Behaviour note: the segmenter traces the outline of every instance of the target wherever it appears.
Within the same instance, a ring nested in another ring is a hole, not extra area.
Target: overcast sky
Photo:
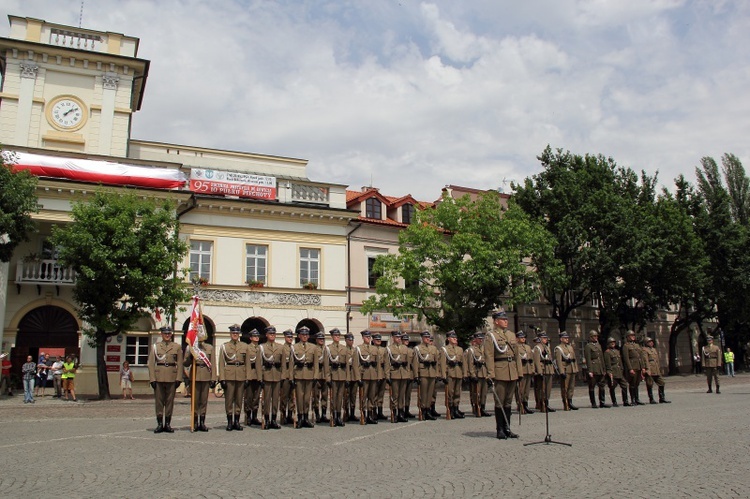
[[[308,159],[310,179],[347,184],[354,190],[369,184],[392,196],[411,194],[421,200],[434,200],[447,183],[483,189],[506,187],[540,171],[538,156],[547,145],[580,154],[602,154],[638,171],[659,172],[660,183],[668,186],[680,172],[693,182],[700,157],[735,153],[750,169],[750,1],[618,0],[466,0],[428,1],[398,0],[178,1],[87,0],[83,10],[83,28],[122,33],[140,38],[139,57],[152,61],[143,106],[134,118],[132,138]],[[81,7],[80,0],[0,0],[0,12],[78,26]],[[0,36],[8,36],[8,21],[2,21]]]

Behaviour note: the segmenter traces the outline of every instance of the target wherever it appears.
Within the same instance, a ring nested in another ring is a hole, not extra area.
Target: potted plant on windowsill
[[[207,278],[203,277],[194,277],[190,280],[194,285],[198,285],[202,287],[205,287],[209,285],[209,282]]]
[[[317,289],[318,286],[316,282],[310,281],[308,281],[304,283],[303,284],[302,286],[304,289],[313,290]]]
[[[252,279],[248,279],[246,282],[248,286],[252,289],[261,288],[263,288],[265,284],[264,281]]]

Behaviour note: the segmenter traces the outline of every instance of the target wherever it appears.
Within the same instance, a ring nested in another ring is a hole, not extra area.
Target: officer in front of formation
[[[470,389],[470,399],[475,417],[486,417],[490,415],[485,409],[486,405],[487,389],[487,369],[483,346],[484,336],[480,331],[473,334],[470,345],[464,352],[464,365],[466,369],[469,381]]]
[[[532,414],[535,412],[528,406],[529,395],[532,379],[535,372],[534,367],[533,352],[531,346],[527,344],[527,339],[525,331],[520,331],[516,334],[518,345],[518,350],[521,360],[523,377],[518,382],[518,389],[516,392],[516,402],[518,412],[522,414]]]
[[[150,385],[154,391],[157,426],[153,433],[169,432],[173,433],[171,422],[176,388],[181,384],[183,359],[182,351],[179,345],[172,341],[173,332],[171,327],[164,327],[160,329],[162,340],[154,345],[148,360],[148,365]]]
[[[555,370],[554,361],[549,344],[549,339],[546,331],[538,331],[537,336],[539,341],[532,350],[535,370],[534,385],[536,404],[537,409],[541,411],[552,412],[557,411],[549,406],[549,399],[551,394],[552,380]]]
[[[615,389],[616,386],[620,385],[623,401],[623,406],[627,407],[631,405],[628,401],[628,394],[629,388],[623,368],[621,352],[616,347],[616,339],[611,336],[608,340],[608,347],[604,354],[604,360],[606,372],[609,379],[609,389],[613,407],[618,407]]]
[[[245,389],[244,397],[245,423],[248,426],[256,425],[261,427],[261,423],[258,418],[262,377],[262,367],[260,359],[260,347],[259,343],[260,335],[256,328],[249,332],[250,342],[247,346],[247,361],[248,365],[247,374],[247,378],[244,383]]]
[[[566,331],[560,332],[560,344],[555,347],[555,361],[560,377],[561,395],[565,411],[577,410],[579,409],[571,403],[574,395],[575,383],[575,379],[578,369],[575,350],[570,343],[570,336]]]
[[[214,350],[212,345],[205,342],[207,335],[203,326],[199,326],[198,333],[198,348],[205,356],[205,358],[199,355],[195,357],[195,369],[191,371],[191,376],[195,376],[195,389],[193,393],[195,410],[194,417],[194,431],[208,432],[208,429],[205,425],[205,421],[207,409],[209,389],[215,386],[216,382],[216,361],[214,357]],[[185,360],[183,365],[186,367],[192,366],[193,358],[192,348],[188,345],[184,356]],[[209,364],[204,361],[207,359]]]
[[[240,423],[241,413],[243,406],[244,385],[247,378],[247,349],[248,345],[240,341],[241,327],[237,323],[229,327],[230,335],[230,341],[221,345],[217,358],[217,362],[219,370],[219,381],[225,393],[225,408],[227,419],[226,431],[242,431],[243,429]]]
[[[344,427],[343,413],[345,389],[346,385],[349,380],[348,371],[350,356],[349,351],[346,345],[340,343],[341,333],[337,327],[329,331],[332,341],[330,345],[325,347],[324,364],[324,368],[326,375],[326,384],[330,386],[331,394],[330,403],[332,414],[333,425],[339,427]]]
[[[457,333],[451,329],[446,335],[447,345],[443,346],[440,352],[439,360],[440,364],[439,374],[445,385],[447,405],[447,410],[452,419],[464,419],[464,413],[459,409],[462,384],[463,379],[465,376],[463,357],[463,349],[458,346]]]
[[[421,332],[422,343],[414,347],[414,363],[413,368],[418,386],[418,400],[421,419],[426,420],[436,420],[437,417],[433,401],[433,395],[438,374],[438,352],[436,348],[432,343],[431,334],[427,331]]]
[[[639,400],[639,386],[641,381],[645,378],[646,368],[645,362],[642,350],[636,341],[636,333],[632,330],[628,330],[626,334],[626,342],[622,348],[622,352],[623,362],[630,392],[632,405],[646,405]]]
[[[605,385],[606,369],[604,363],[604,355],[598,340],[599,335],[596,330],[589,331],[589,340],[584,348],[584,355],[588,373],[587,378],[589,395],[592,408],[608,408],[609,406],[605,404]],[[598,387],[599,405],[597,406],[595,394],[595,387]]]
[[[495,398],[496,435],[498,439],[517,438],[519,436],[510,430],[512,403],[518,380],[523,377],[523,371],[515,334],[508,329],[508,318],[505,310],[498,310],[492,314],[494,329],[485,336],[484,349],[487,358],[488,376],[488,382]]]
[[[279,429],[280,425],[277,422],[277,415],[280,405],[280,388],[284,363],[284,357],[283,346],[275,342],[277,332],[275,326],[267,326],[265,331],[267,342],[259,346],[260,354],[259,352],[262,372],[261,383],[263,394],[263,405],[264,429]]]

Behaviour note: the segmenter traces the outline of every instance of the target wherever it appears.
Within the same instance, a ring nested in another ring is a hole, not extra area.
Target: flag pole
[[[196,368],[196,360],[195,355],[192,351],[193,346],[189,344],[188,347],[191,353],[192,361],[190,376],[190,400],[190,432],[193,433],[195,428],[195,390]],[[194,297],[194,304],[200,305],[199,286],[198,282],[193,284],[195,294],[198,298],[197,302]],[[192,322],[192,310],[191,312],[190,322]],[[197,329],[196,331],[196,342],[197,340]],[[192,324],[188,325],[189,330]],[[201,322],[202,320],[202,314],[201,316]]]

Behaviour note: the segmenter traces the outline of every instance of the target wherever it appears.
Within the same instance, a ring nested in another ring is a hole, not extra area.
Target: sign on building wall
[[[385,330],[390,331],[399,330],[403,330],[408,327],[410,320],[408,316],[401,318],[389,313],[375,313],[370,316],[369,329],[372,330]]]
[[[192,168],[190,179],[190,188],[193,192],[206,194],[234,196],[249,198],[272,200],[276,200],[276,178],[274,177],[198,168]]]

